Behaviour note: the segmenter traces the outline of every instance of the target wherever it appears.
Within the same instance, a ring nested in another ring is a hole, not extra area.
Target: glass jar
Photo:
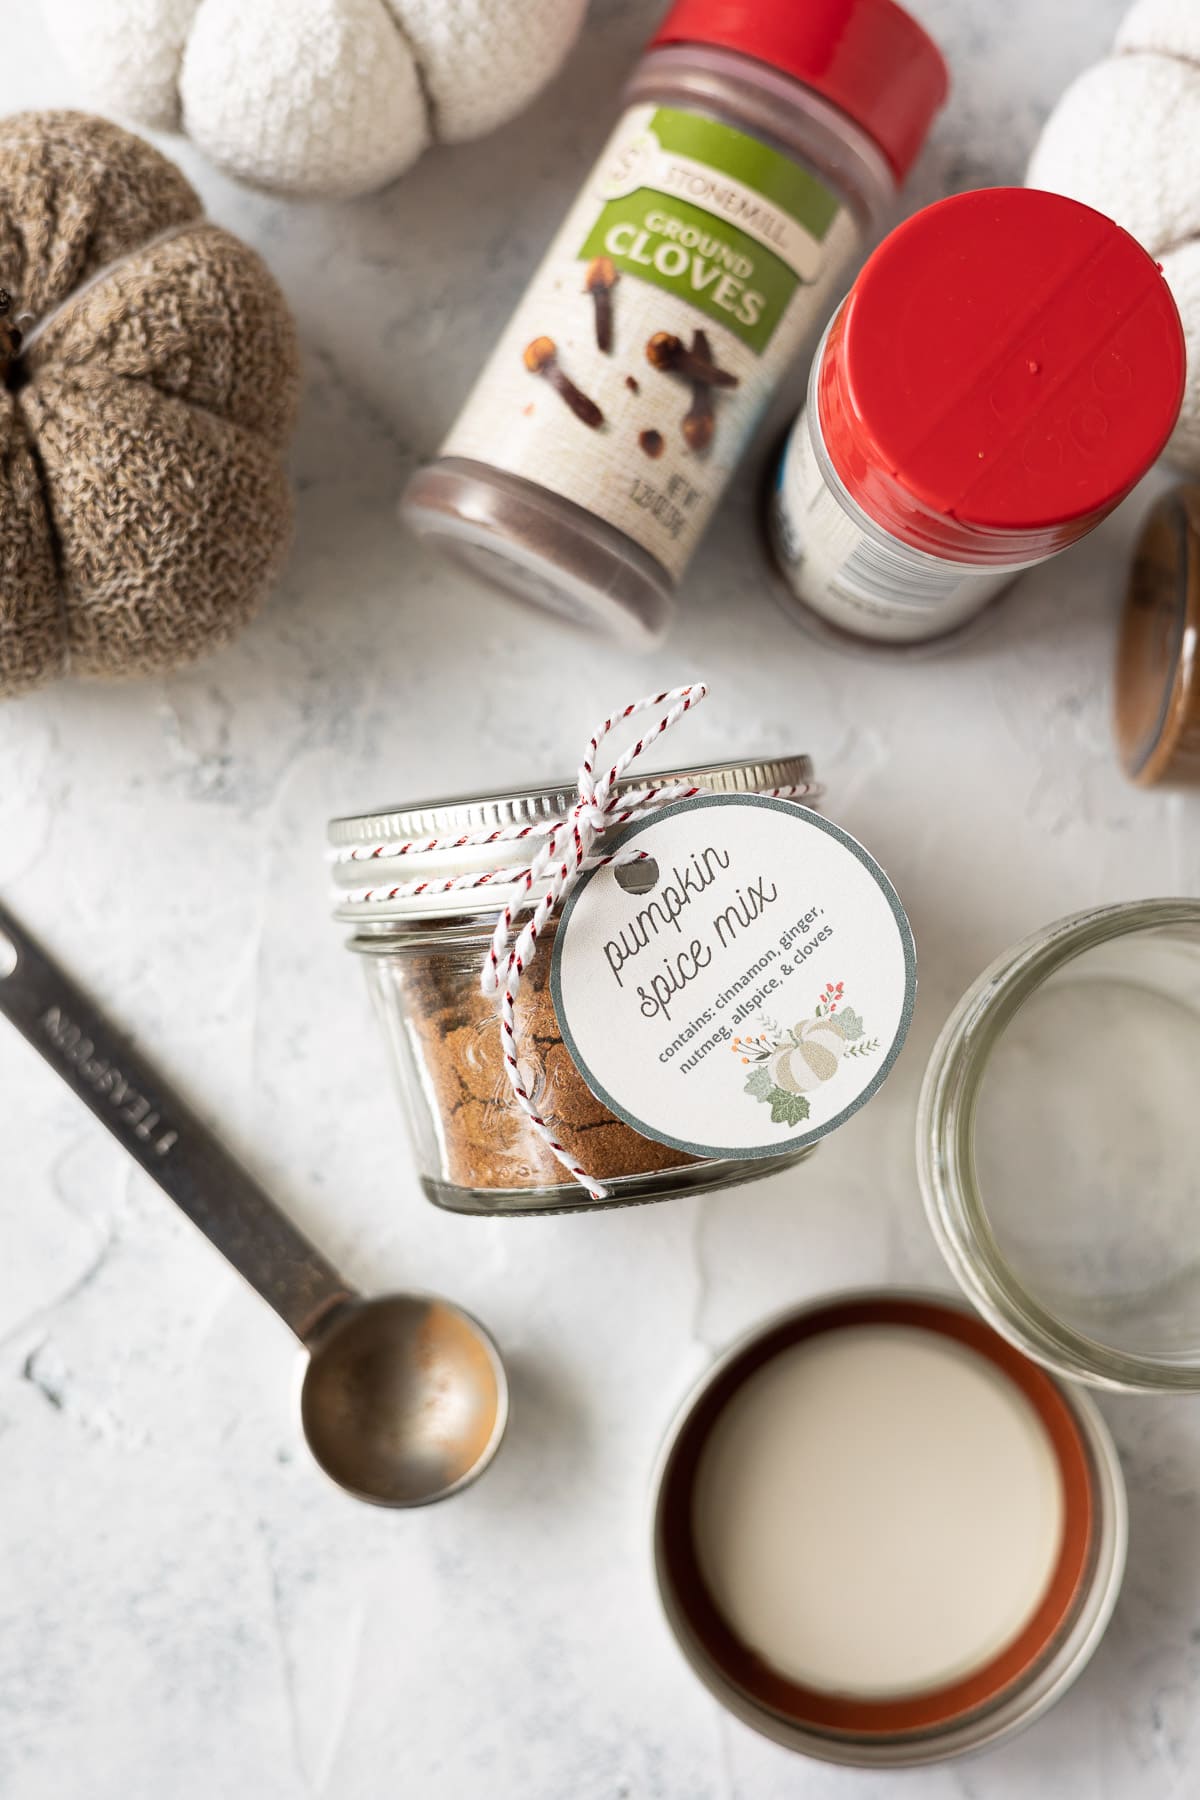
[[[578,796],[567,785],[338,819],[329,826],[339,898],[336,916],[354,928],[348,946],[362,956],[373,1001],[388,1038],[423,1189],[432,1203],[454,1212],[488,1215],[570,1211],[650,1201],[747,1182],[805,1159],[812,1146],[759,1160],[701,1160],[637,1133],[596,1099],[578,1072],[560,1034],[550,989],[553,920],[523,975],[515,1013],[522,1076],[535,1104],[560,1141],[611,1193],[608,1201],[587,1199],[544,1144],[513,1097],[505,1073],[498,1024],[498,999],[481,993],[481,967],[498,911],[517,891],[491,879],[522,854],[510,837],[495,844],[399,853],[400,844],[541,823],[567,814]],[[750,761],[656,777],[665,782],[685,782],[718,794],[784,793],[812,805],[818,794],[808,757],[796,756],[772,762]],[[480,879],[479,892],[437,891],[441,882],[472,873]],[[429,884],[422,893],[394,894],[392,885],[417,881]],[[641,777],[619,784],[619,793],[644,785]]]
[[[1200,1059],[1200,901],[1162,898],[1083,912],[1039,932],[1003,956],[976,981],[950,1017],[930,1060],[918,1112],[918,1167],[928,1216],[940,1248],[963,1290],[994,1327],[1028,1355],[1061,1375],[1117,1391],[1200,1392],[1200,1112],[1194,1095]]]
[[[1141,530],[1130,575],[1116,658],[1114,719],[1119,752],[1125,772],[1140,785],[1194,785],[1200,782],[1200,488],[1190,485],[1172,489],[1156,501]]]
[[[924,30],[892,0],[762,0],[676,0],[627,86],[622,116],[434,461],[413,475],[403,499],[410,527],[505,590],[639,647],[654,643],[667,628],[676,586],[765,407],[920,148],[947,86],[945,63]]]

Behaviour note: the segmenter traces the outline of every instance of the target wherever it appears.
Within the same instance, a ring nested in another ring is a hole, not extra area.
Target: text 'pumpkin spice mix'
[[[293,321],[275,281],[255,252],[204,217],[200,200],[176,168],[151,145],[103,120],[68,112],[46,112],[0,119],[0,285],[8,299],[0,324],[0,696],[15,694],[64,672],[118,675],[169,669],[229,640],[253,613],[280,573],[289,539],[292,508],[282,456],[295,421],[300,360]]]

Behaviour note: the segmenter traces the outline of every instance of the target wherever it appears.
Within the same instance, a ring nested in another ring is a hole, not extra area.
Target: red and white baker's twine
[[[553,1133],[528,1092],[519,1067],[515,1006],[521,980],[541,933],[584,873],[606,865],[625,865],[648,860],[648,851],[635,849],[599,854],[593,849],[599,838],[670,804],[707,791],[700,785],[678,782],[651,784],[618,794],[618,784],[628,767],[707,695],[707,686],[698,683],[640,699],[604,721],[592,738],[578,774],[578,798],[568,815],[553,819],[442,838],[347,847],[334,851],[333,859],[341,863],[390,859],[412,854],[452,851],[512,841],[543,840],[529,863],[438,880],[424,880],[341,892],[342,903],[384,902],[490,887],[515,888],[518,894],[500,911],[482,967],[481,983],[484,994],[500,993],[499,1022],[505,1070],[512,1093],[539,1136],[566,1170],[597,1201],[608,1197],[607,1189],[588,1175]],[[655,724],[597,778],[594,764],[601,745],[621,723],[666,703],[667,709]],[[770,790],[771,797],[794,798],[814,795],[814,786],[804,784]],[[545,888],[513,943],[514,921],[531,906],[532,891],[544,882]]]

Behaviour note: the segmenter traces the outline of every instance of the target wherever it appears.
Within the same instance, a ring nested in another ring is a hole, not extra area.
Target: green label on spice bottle
[[[839,201],[812,175],[758,140],[725,125],[665,107],[654,112],[644,132],[629,141],[599,180],[600,191],[612,193],[578,254],[586,260],[606,255],[619,270],[671,292],[732,331],[757,354],[765,349],[800,282],[814,279],[820,268],[820,247],[839,211]]]
[[[444,456],[475,460],[531,481],[580,505],[629,536],[678,580],[774,387],[819,319],[858,241],[854,216],[816,176],[767,144],[726,124],[678,109],[641,105],[626,112],[523,297],[442,450]]]

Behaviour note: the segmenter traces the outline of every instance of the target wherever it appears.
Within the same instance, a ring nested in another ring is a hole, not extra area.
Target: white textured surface
[[[763,588],[748,471],[687,586],[686,631],[647,664],[578,642],[533,614],[515,614],[420,553],[394,520],[394,497],[415,459],[433,447],[612,117],[612,94],[656,8],[599,0],[584,46],[528,118],[486,143],[430,155],[402,185],[367,203],[303,209],[241,192],[188,159],[216,215],[260,246],[289,289],[308,342],[309,386],[295,469],[301,492],[298,550],[280,596],[237,648],[175,680],[118,688],[60,687],[0,711],[0,889],[195,1096],[306,1227],[365,1286],[419,1283],[454,1294],[490,1320],[510,1360],[516,1395],[511,1438],[483,1483],[449,1505],[409,1517],[371,1512],[326,1486],[297,1441],[289,1338],[14,1036],[0,1030],[0,1786],[3,1800],[375,1800],[1192,1800],[1200,1785],[1200,1422],[1193,1404],[1106,1401],[1131,1482],[1132,1562],[1117,1617],[1089,1673],[1055,1712],[1001,1751],[915,1776],[858,1775],[804,1763],[731,1722],[699,1688],[658,1618],[646,1556],[648,1471],[674,1403],[716,1348],[780,1304],[842,1284],[943,1280],[917,1201],[910,1132],[923,1059],[946,1009],[986,960],[1025,930],[1089,902],[1200,888],[1199,802],[1133,793],[1116,775],[1107,718],[1113,622],[1129,539],[1144,496],[1062,561],[1021,585],[990,630],[952,657],[902,667],[826,654],[786,627]],[[804,747],[817,757],[835,815],[876,850],[909,903],[923,964],[914,1038],[884,1094],[793,1177],[708,1199],[588,1218],[486,1223],[436,1216],[417,1195],[359,973],[326,916],[322,824],[332,811],[570,769],[582,727],[616,701],[703,672],[716,691],[675,745],[692,756]],[[1110,43],[1120,9],[1109,0],[920,0],[950,52],[959,90],[908,197],[1020,176],[1039,123],[1060,88]],[[65,103],[77,97],[27,8],[18,56],[0,58],[0,105]]]

